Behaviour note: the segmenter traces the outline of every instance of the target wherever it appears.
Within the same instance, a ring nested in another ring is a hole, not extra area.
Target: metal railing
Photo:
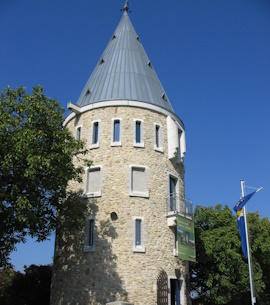
[[[167,214],[171,212],[173,212],[177,214],[189,215],[191,216],[193,215],[193,211],[192,207],[193,205],[192,201],[186,198],[184,201],[180,198],[179,194],[173,193],[171,193],[167,198]]]

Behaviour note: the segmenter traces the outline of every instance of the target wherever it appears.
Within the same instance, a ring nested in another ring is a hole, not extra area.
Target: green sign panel
[[[177,228],[178,250],[178,257],[183,260],[187,260],[189,261],[196,262],[195,238],[194,228],[194,224],[193,220],[179,215],[177,215]]]

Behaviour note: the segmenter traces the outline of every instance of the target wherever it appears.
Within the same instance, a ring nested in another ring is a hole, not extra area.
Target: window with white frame
[[[185,295],[185,286],[184,288],[185,283],[183,278],[180,278],[180,279],[175,276],[168,276],[168,304],[186,304],[185,301],[186,296]]]
[[[80,125],[81,126],[77,126],[75,130],[75,139],[77,140],[81,140],[82,138],[82,126]]]
[[[147,197],[149,197],[149,188],[148,173],[148,169],[146,166],[136,165],[130,165],[130,196]]]
[[[164,151],[163,136],[163,130],[161,124],[154,123],[154,149],[157,151],[163,152]]]
[[[87,252],[95,251],[95,220],[93,216],[91,216],[86,218],[85,235],[84,251]]]
[[[134,119],[134,146],[137,147],[144,147],[143,132],[143,120]]]
[[[168,207],[169,211],[176,211],[180,212],[180,203],[178,183],[178,178],[172,174],[170,173],[168,174],[169,184],[169,190]]]
[[[121,146],[121,140],[122,134],[121,136],[122,130],[122,128],[121,124],[122,120],[121,118],[115,118],[113,119],[112,120],[112,137],[111,146]]]
[[[101,196],[102,188],[102,166],[94,166],[90,168],[87,168],[86,170],[86,174],[85,172],[86,177],[85,182],[86,180],[85,191],[85,196],[88,197],[94,197]]]
[[[134,216],[133,219],[133,252],[145,252],[145,230],[144,217]]]
[[[91,141],[90,148],[95,148],[99,147],[100,133],[100,120],[96,120],[98,121],[93,121],[91,125]]]

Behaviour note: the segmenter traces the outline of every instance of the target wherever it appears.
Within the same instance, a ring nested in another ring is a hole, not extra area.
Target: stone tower
[[[88,215],[86,219],[84,231],[75,236],[64,236],[61,241],[57,238],[53,273],[51,305],[85,305],[89,304],[104,305],[111,302],[118,304],[151,305],[162,304],[190,304],[187,289],[188,262],[178,259],[176,214],[188,215],[190,211],[185,200],[184,171],[183,158],[186,150],[184,125],[175,113],[134,28],[128,15],[128,2],[126,2],[123,15],[106,48],[85,86],[76,104],[69,103],[68,107],[71,111],[64,122],[77,139],[84,139],[89,149],[88,158],[93,161],[93,165],[85,170],[83,185],[72,183],[70,187],[76,190],[82,190],[84,199],[88,206]]]

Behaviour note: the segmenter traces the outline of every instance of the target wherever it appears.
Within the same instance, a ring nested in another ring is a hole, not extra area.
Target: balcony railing
[[[179,194],[173,193],[171,193],[167,198],[167,214],[172,213],[186,215],[192,216],[193,215],[193,211],[192,206],[193,205],[192,201],[186,198],[184,201],[180,198]]]

